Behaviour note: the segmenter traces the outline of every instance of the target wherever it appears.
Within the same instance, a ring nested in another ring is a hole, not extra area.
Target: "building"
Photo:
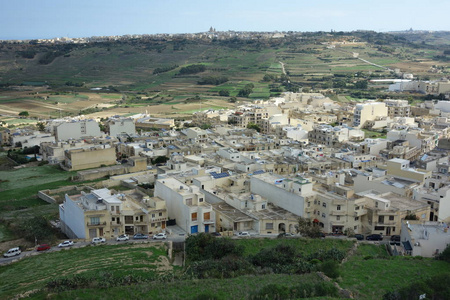
[[[307,179],[300,177],[296,177],[292,179],[284,178],[266,173],[253,175],[250,182],[251,192],[262,196],[275,205],[284,209],[298,216],[305,216],[305,202],[306,202],[315,195],[314,194],[312,189],[313,183]]]
[[[106,128],[110,136],[114,136],[114,137],[122,135],[134,136],[136,134],[136,130],[134,122],[135,121],[131,118],[111,118],[105,122]]]
[[[385,99],[384,102],[388,109],[388,115],[390,118],[399,117],[409,117],[411,114],[411,106],[409,105],[407,100],[401,100]]]
[[[54,132],[57,141],[66,141],[72,139],[80,139],[86,137],[100,137],[102,134],[100,130],[99,124],[94,120],[81,120],[77,121],[73,120],[74,121],[57,123],[56,125],[53,125],[52,132]]]
[[[71,171],[75,170],[79,170],[91,168],[99,168],[97,167],[112,165],[116,164],[116,150],[108,145],[96,145],[89,148],[85,148],[69,149],[65,150],[64,155],[64,162],[61,166],[66,169]]]
[[[358,128],[364,127],[368,121],[375,121],[388,116],[388,109],[386,106],[386,104],[381,102],[368,101],[361,104],[357,104],[354,111],[354,116],[353,125]]]
[[[66,195],[63,203],[59,205],[59,214],[61,222],[61,230],[70,238],[91,239],[95,237],[100,237],[111,238],[125,233],[132,235],[136,233],[152,234],[166,229],[167,213],[165,202],[161,199],[156,197],[150,198],[149,196],[133,190],[119,194],[115,194],[107,188],[93,190],[89,193],[82,192],[78,195],[70,196]]]
[[[414,256],[435,257],[444,251],[446,247],[450,244],[450,232],[448,223],[438,222],[432,222],[414,221],[410,220],[402,222],[401,241],[401,245],[402,245],[405,253]]]
[[[382,194],[371,191],[359,193],[358,194],[361,198],[355,200],[355,220],[358,219],[361,223],[360,233],[372,233],[386,235],[399,235],[401,228],[401,222],[407,215],[414,215],[422,221],[426,221],[429,219],[430,211],[430,207],[426,202],[414,200],[409,198],[403,197],[391,192]]]
[[[164,178],[156,181],[154,195],[166,201],[170,219],[175,219],[177,225],[187,232],[191,234],[199,232],[216,232],[215,223],[216,225],[215,213],[211,205],[205,201],[205,194],[196,186],[188,185],[174,178]]]

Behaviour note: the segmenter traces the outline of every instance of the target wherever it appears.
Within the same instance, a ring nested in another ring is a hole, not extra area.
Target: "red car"
[[[39,251],[43,251],[51,249],[51,246],[47,244],[41,244],[43,245],[39,245],[36,250]]]

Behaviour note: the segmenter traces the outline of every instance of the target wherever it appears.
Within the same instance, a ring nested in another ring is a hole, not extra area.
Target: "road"
[[[62,248],[57,247],[59,246],[54,246],[47,250],[43,251],[39,251],[34,250],[28,251],[23,251],[20,255],[12,257],[6,258],[0,258],[0,265],[3,265],[11,263],[27,257],[38,255],[44,253],[55,252],[64,250],[70,248],[80,248],[85,247],[93,244],[90,242],[74,242],[73,246]],[[107,240],[106,243],[101,244],[114,245],[126,243],[130,243],[134,244],[154,242],[155,243],[163,241],[181,242],[185,241],[185,235],[174,235],[169,237],[165,240],[155,240],[151,238],[148,239],[136,240],[131,239],[127,241],[117,241],[114,239]],[[59,242],[63,243],[63,240]]]

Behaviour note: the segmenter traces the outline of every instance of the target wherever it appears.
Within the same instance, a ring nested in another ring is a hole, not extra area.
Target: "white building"
[[[357,104],[354,111],[354,126],[360,128],[364,126],[367,121],[375,121],[388,116],[388,109],[386,106],[386,104],[381,102],[368,101],[362,104]]]
[[[300,177],[289,179],[264,173],[259,175],[253,175],[251,178],[251,192],[260,195],[265,198],[270,202],[290,212],[299,216],[305,216],[305,203],[306,199],[314,196],[312,188],[313,184],[307,179]]]
[[[53,131],[55,134],[57,141],[64,141],[72,139],[80,139],[84,137],[98,137],[102,136],[99,125],[95,120],[78,120],[80,121],[63,122],[59,124],[54,126]]]
[[[204,193],[200,191],[199,187],[193,185],[189,186],[174,178],[164,178],[156,181],[154,195],[166,201],[169,217],[171,219],[175,219],[177,225],[187,232],[191,234],[199,232],[215,232],[215,213],[210,204],[206,202]]]
[[[114,137],[125,134],[126,135],[134,136],[136,134],[136,130],[134,120],[131,118],[110,118],[106,123],[108,130],[110,136],[114,136]]]

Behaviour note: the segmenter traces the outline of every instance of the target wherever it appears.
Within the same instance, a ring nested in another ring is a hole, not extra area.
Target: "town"
[[[11,149],[39,149],[38,153],[29,154],[27,158],[58,165],[66,171],[78,171],[72,179],[74,185],[81,181],[100,179],[102,188],[77,187],[82,193],[67,195],[61,200],[53,199],[51,190],[38,192],[40,199],[59,204],[60,229],[71,239],[116,238],[121,235],[170,233],[169,225],[176,225],[185,234],[216,232],[227,236],[247,231],[250,236],[276,236],[282,234],[298,234],[298,219],[303,218],[317,225],[323,234],[353,236],[370,239],[398,239],[391,251],[404,255],[431,257],[441,254],[449,242],[450,200],[449,169],[450,101],[426,101],[417,106],[411,105],[405,100],[366,101],[355,105],[342,105],[318,93],[296,93],[288,92],[279,97],[236,105],[235,109],[201,111],[194,113],[192,120],[176,127],[173,119],[154,118],[146,114],[139,114],[128,117],[113,116],[103,121],[81,117],[56,119],[41,121],[41,130],[24,127],[0,131],[2,144],[11,155]],[[127,187],[118,191],[108,187]]]

